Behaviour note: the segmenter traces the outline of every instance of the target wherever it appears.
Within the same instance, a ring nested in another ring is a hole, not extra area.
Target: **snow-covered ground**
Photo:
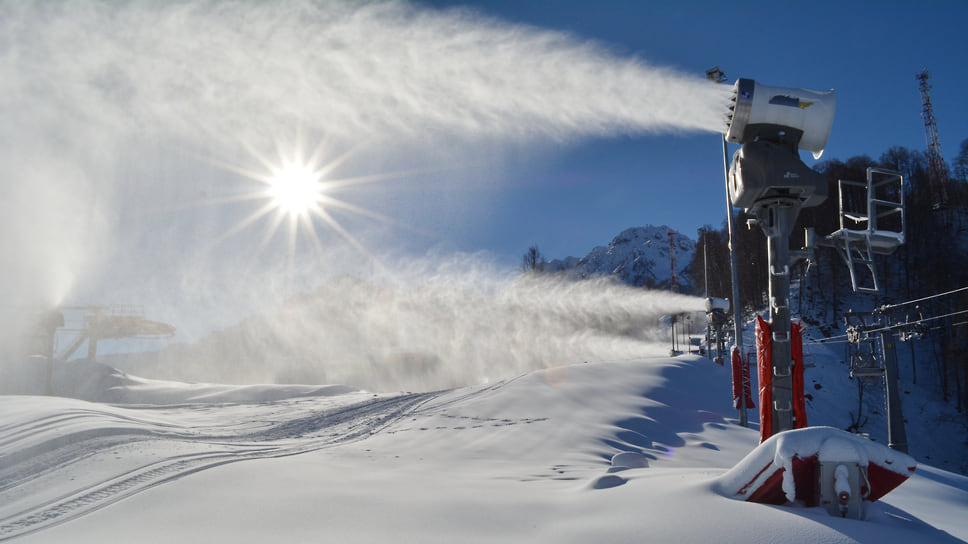
[[[758,445],[758,430],[739,426],[729,405],[728,370],[695,355],[558,366],[476,386],[429,393],[374,394],[342,387],[278,386],[210,386],[143,380],[91,364],[62,369],[59,383],[86,400],[32,396],[0,396],[0,540],[21,535],[21,542],[564,542],[955,542],[968,539],[968,478],[922,464],[911,479],[868,509],[867,521],[834,518],[823,509],[746,503],[722,495],[719,478]]]

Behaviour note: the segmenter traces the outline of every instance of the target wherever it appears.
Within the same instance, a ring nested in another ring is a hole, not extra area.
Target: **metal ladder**
[[[875,294],[880,292],[874,260],[874,254],[888,255],[905,241],[905,226],[903,178],[898,172],[874,168],[867,168],[867,182],[838,180],[839,202],[839,229],[826,237],[826,245],[831,245],[838,249],[841,256],[849,269],[852,287],[855,292]]]

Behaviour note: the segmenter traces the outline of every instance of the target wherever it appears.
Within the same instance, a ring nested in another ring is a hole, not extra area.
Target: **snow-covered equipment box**
[[[873,503],[901,484],[915,472],[917,462],[910,456],[856,435],[830,427],[811,427],[778,433],[764,442],[718,479],[717,485],[720,493],[731,498],[752,502],[777,505],[798,501],[809,507],[823,506],[831,515],[864,519],[864,501]]]

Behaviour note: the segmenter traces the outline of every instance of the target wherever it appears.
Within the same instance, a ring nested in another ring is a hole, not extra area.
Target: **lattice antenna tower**
[[[929,180],[932,196],[932,204],[934,209],[943,209],[948,203],[947,185],[948,179],[948,170],[942,154],[941,144],[930,96],[931,85],[927,82],[930,76],[928,70],[924,69],[916,77],[919,81],[920,90],[922,101],[922,116],[925,126],[929,172]]]

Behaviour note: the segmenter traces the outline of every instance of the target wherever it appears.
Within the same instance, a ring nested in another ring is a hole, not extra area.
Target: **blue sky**
[[[968,2],[678,2],[549,0],[545,1],[481,0],[464,2],[426,1],[422,5],[444,9],[463,6],[506,21],[562,31],[603,44],[618,56],[637,57],[651,64],[699,74],[715,65],[721,66],[731,83],[742,76],[770,85],[837,90],[837,113],[823,160],[865,154],[876,158],[892,144],[921,150],[925,148],[920,96],[915,76],[925,66],[932,73],[932,98],[946,160],[951,161],[968,135],[968,108],[965,103],[967,42],[964,25],[968,17]],[[586,141],[523,160],[507,171],[499,194],[494,194],[486,226],[459,234],[451,243],[463,250],[488,249],[510,261],[532,243],[537,243],[547,257],[581,256],[628,227],[646,224],[667,224],[693,237],[702,224],[720,225],[725,219],[721,142],[716,134],[694,134],[629,136]],[[802,154],[807,164],[815,163],[808,153]]]

